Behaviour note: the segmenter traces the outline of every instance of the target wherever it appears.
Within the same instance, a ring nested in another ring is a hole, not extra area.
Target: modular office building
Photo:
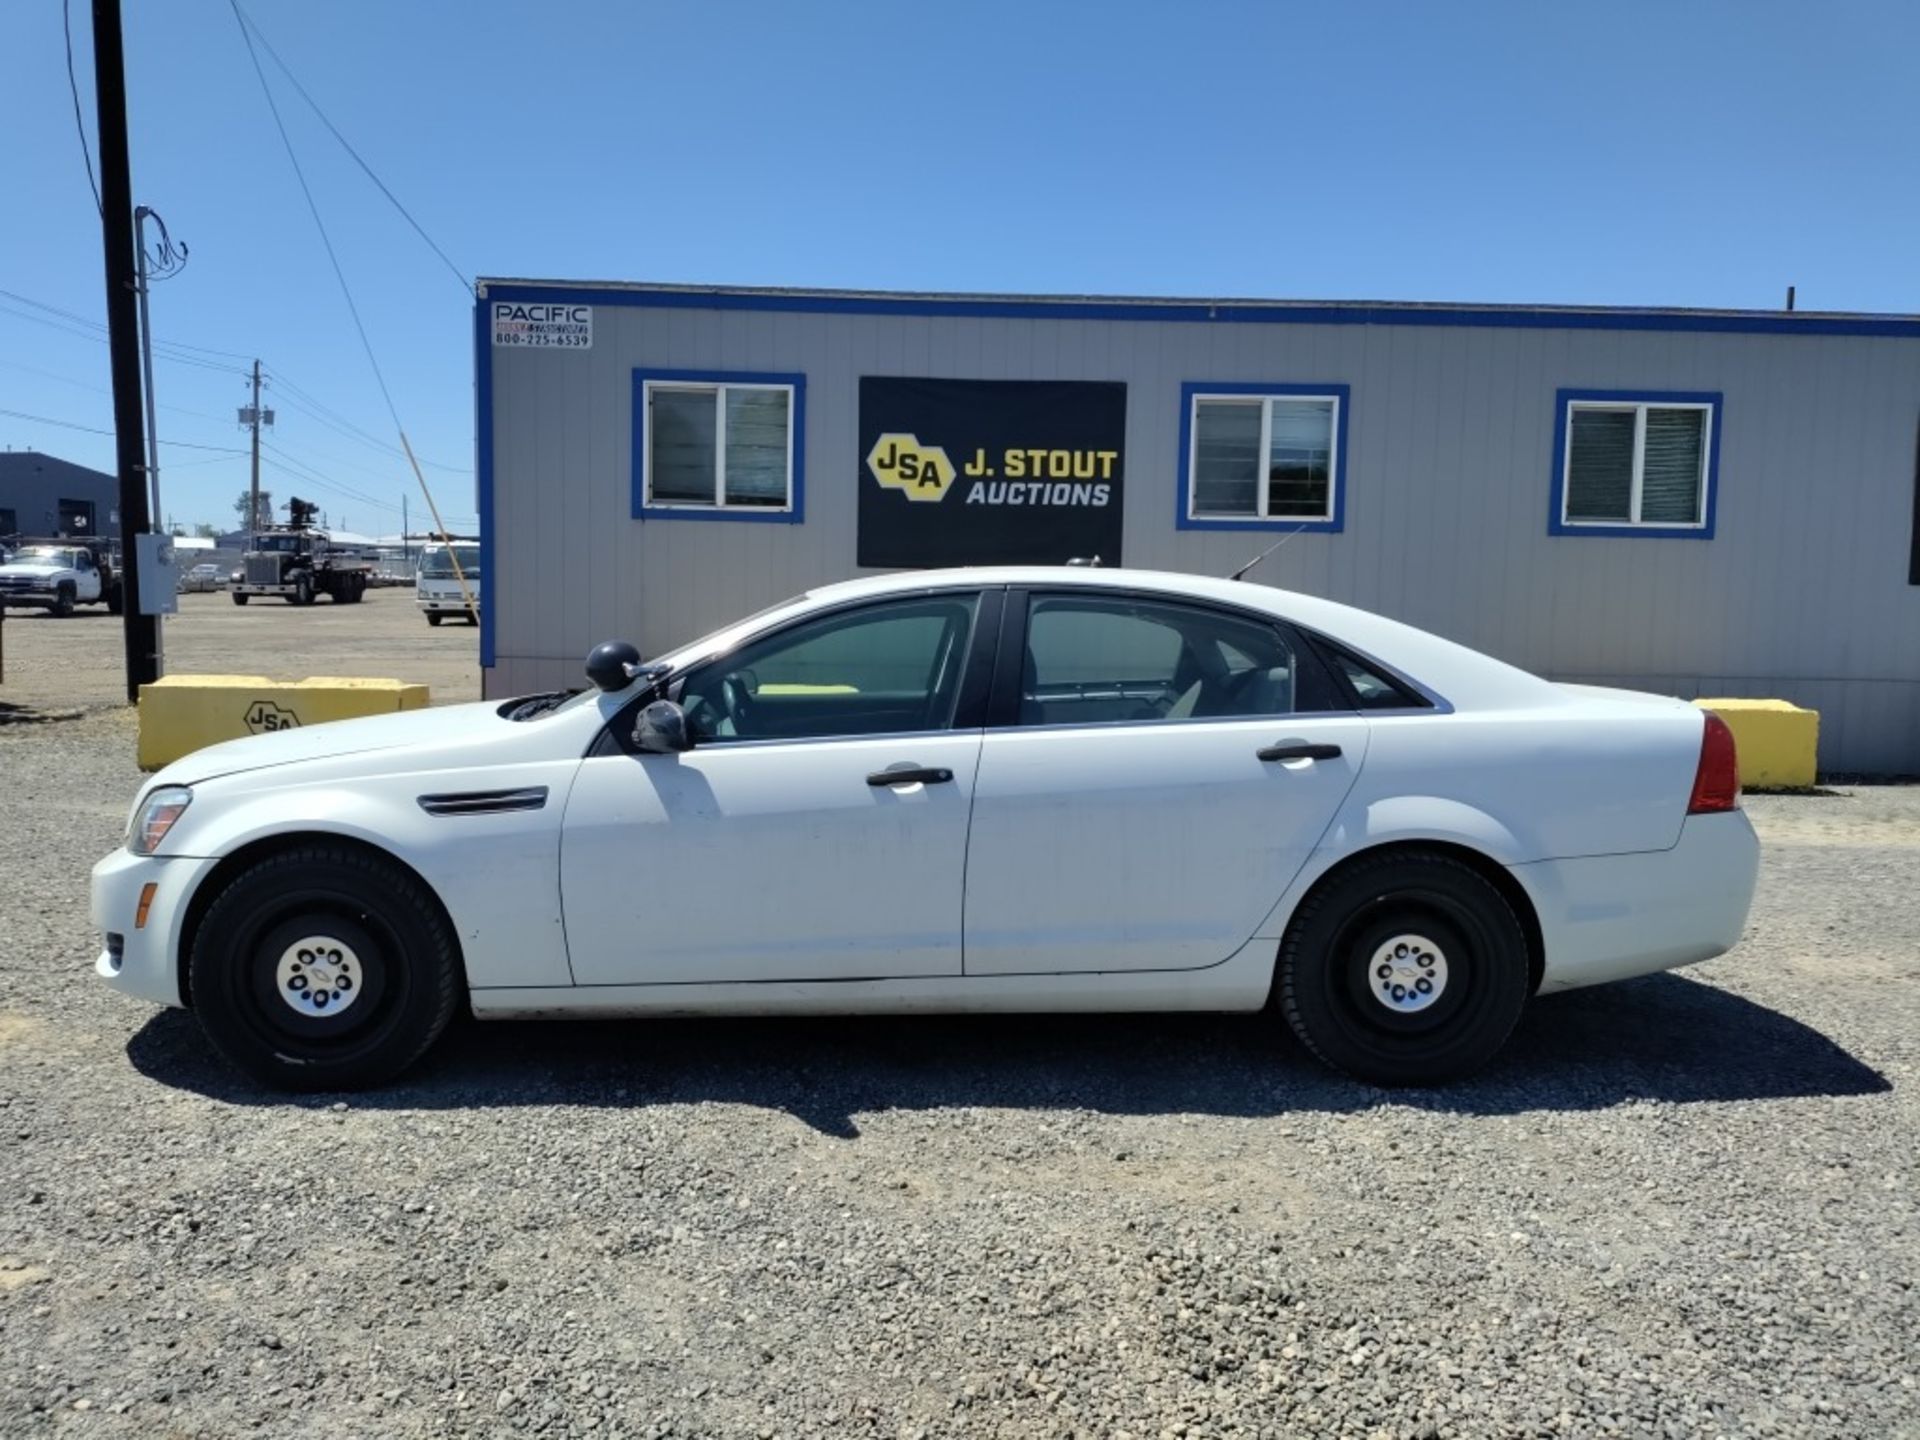
[[[487,695],[579,685],[582,655],[600,639],[630,638],[650,655],[809,587],[880,568],[1082,560],[1221,575],[1280,543],[1249,578],[1386,613],[1552,677],[1677,694],[1779,696],[1822,712],[1821,763],[1830,770],[1920,772],[1920,318],[1811,313],[915,295],[493,280],[482,283],[476,314],[479,502],[485,582],[481,645]]]

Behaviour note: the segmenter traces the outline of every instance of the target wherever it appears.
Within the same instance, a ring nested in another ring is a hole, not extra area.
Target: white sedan
[[[195,1011],[214,1047],[262,1082],[310,1090],[385,1082],[423,1055],[459,1005],[480,1017],[968,1011],[1274,1011],[1326,1062],[1374,1084],[1433,1083],[1471,1071],[1499,1050],[1531,996],[1682,966],[1721,954],[1740,938],[1756,880],[1758,844],[1740,805],[1732,739],[1722,721],[1676,699],[1551,683],[1425,632],[1348,607],[1248,583],[1126,570],[1025,568],[897,574],[825,586],[645,664],[629,645],[603,644],[587,660],[592,689],[293,729],[201,750],[156,775],[135,801],[126,845],[94,868],[91,911],[106,940],[97,973],[126,994]]]

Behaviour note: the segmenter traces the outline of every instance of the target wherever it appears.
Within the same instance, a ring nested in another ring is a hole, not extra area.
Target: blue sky
[[[491,275],[960,290],[1772,307],[1794,282],[1803,308],[1920,312],[1920,5],[1884,4],[821,4],[242,0],[306,88],[465,273]],[[135,0],[126,24],[135,200],[155,207],[193,252],[185,272],[154,291],[156,337],[266,361],[279,414],[271,489],[314,496],[357,530],[394,529],[406,473],[378,392],[275,132],[227,0]],[[450,518],[471,510],[471,302],[262,56],[401,412]],[[59,0],[10,0],[1,10],[0,289],[98,322],[104,315],[98,233],[67,92]],[[164,506],[178,521],[230,521],[247,460],[176,443],[239,447],[240,360],[159,365]],[[0,407],[104,429],[110,422],[105,344],[0,295]],[[0,415],[0,440],[112,469],[110,438]],[[74,0],[76,56],[88,129],[92,128],[90,5]]]

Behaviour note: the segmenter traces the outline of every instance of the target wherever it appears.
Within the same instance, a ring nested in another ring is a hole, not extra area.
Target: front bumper
[[[423,613],[436,613],[466,615],[467,607],[459,597],[454,597],[418,597],[418,603]]]
[[[42,606],[51,605],[56,598],[56,590],[50,586],[45,588],[0,588],[0,605],[12,604],[31,606]]]
[[[90,906],[93,923],[102,936],[115,935],[122,937],[118,951],[104,940],[95,973],[120,992],[157,1004],[177,1007],[183,1004],[179,957],[187,902],[216,860],[183,857],[137,856],[123,849],[110,853],[92,869],[90,888]],[[140,897],[148,883],[156,887],[143,925],[137,925]]]
[[[1711,959],[1731,949],[1741,939],[1757,882],[1759,842],[1743,810],[1687,817],[1676,845],[1664,851],[1546,861],[1510,867],[1531,898],[1541,925],[1545,954],[1541,994],[1659,972]]]

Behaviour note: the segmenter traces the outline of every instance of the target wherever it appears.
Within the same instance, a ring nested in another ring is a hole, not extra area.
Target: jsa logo
[[[301,723],[296,712],[266,700],[256,700],[248,709],[245,715],[245,722],[250,732],[257,734],[274,732],[299,727]]]
[[[901,490],[909,501],[937,502],[943,499],[956,478],[956,470],[942,447],[924,446],[912,434],[886,433],[879,436],[867,456],[867,464],[877,482],[884,488]]]

